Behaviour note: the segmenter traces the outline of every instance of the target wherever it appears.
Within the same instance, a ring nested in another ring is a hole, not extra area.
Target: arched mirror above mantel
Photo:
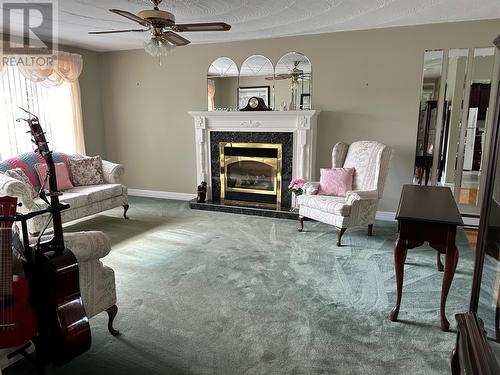
[[[231,59],[227,57],[220,57],[212,62],[208,70],[207,79],[208,103],[208,111],[221,110],[237,110],[237,95],[236,95],[238,87],[239,73],[236,63]]]
[[[311,109],[312,104],[311,100],[312,82],[312,65],[309,59],[304,54],[296,52],[289,52],[280,58],[276,66],[275,73],[275,89],[276,107],[282,110],[288,109],[290,110]]]
[[[259,97],[263,99],[266,106],[272,109],[274,108],[274,69],[273,65],[269,59],[262,55],[252,55],[245,60],[242,65],[240,71],[238,95],[238,104],[240,109],[245,107],[251,97]]]

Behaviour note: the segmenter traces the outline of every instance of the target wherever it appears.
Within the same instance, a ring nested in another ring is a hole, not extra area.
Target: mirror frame
[[[207,94],[207,101],[208,99],[208,95],[209,85],[208,81],[212,78],[209,74],[210,70],[210,68],[217,60],[222,59],[226,59],[231,61],[236,69],[237,73],[237,75],[233,76],[234,75],[226,76],[219,76],[220,78],[227,77],[236,77],[238,81],[237,83],[237,87],[239,87],[239,82],[240,70],[237,64],[234,60],[229,57],[225,56],[220,56],[215,59],[208,65],[206,77],[206,81],[207,86],[206,90]],[[208,101],[207,104],[207,111],[215,111],[222,110],[223,106],[220,110],[214,103],[214,108],[211,110],[208,105]],[[235,96],[235,105],[227,107],[232,111],[232,107],[237,108],[238,108],[238,98],[239,97]]]

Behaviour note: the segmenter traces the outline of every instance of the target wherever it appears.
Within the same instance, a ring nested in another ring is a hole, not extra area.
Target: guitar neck
[[[0,302],[5,301],[9,301],[12,296],[12,290],[13,280],[12,276],[13,272],[12,265],[12,229],[5,227],[0,227]]]
[[[47,151],[44,156],[48,167],[49,179],[49,183],[50,197],[52,209],[53,221],[53,226],[54,234],[53,245],[57,248],[55,249],[61,251],[64,247],[64,242],[62,224],[60,203],[58,198],[59,192],[57,186],[57,179],[54,161],[53,160],[51,151]]]

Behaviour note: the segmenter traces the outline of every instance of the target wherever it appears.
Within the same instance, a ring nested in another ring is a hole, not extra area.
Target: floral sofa
[[[128,199],[127,188],[120,182],[125,170],[122,165],[103,160],[102,165],[105,184],[84,186],[77,186],[72,189],[64,191],[59,200],[69,204],[70,208],[62,211],[62,222],[67,222],[105,211],[116,207],[123,206],[125,219],[128,208]],[[32,151],[0,162],[0,196],[15,196],[22,205],[18,210],[22,213],[27,213],[47,208],[47,204],[39,197],[32,198],[29,186],[18,180],[1,173],[14,168],[22,168],[37,192],[40,186],[34,164],[45,162],[42,156]],[[28,221],[28,229],[31,234],[39,233],[47,223],[48,214],[35,217]],[[68,168],[68,160],[73,158],[78,160],[86,157],[78,154],[66,154],[59,152],[53,152],[54,163],[64,162]]]

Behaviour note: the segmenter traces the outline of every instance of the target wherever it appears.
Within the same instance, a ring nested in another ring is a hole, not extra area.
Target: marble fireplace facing
[[[295,205],[287,189],[292,178],[299,177],[310,180],[316,177],[315,165],[317,117],[320,111],[310,110],[301,111],[207,112],[188,112],[194,119],[196,143],[196,161],[197,183],[207,181],[207,198],[210,204],[219,204],[240,206],[245,204],[287,210]],[[192,208],[209,209],[198,205]]]

